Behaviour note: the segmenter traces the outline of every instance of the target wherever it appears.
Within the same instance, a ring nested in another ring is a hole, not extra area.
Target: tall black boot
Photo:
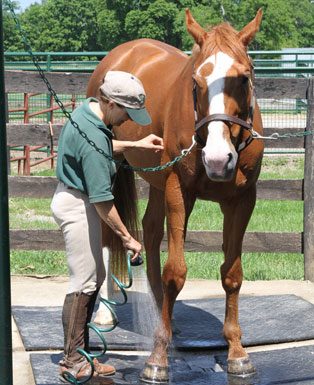
[[[83,361],[84,357],[76,351],[79,348],[84,349],[84,337],[89,311],[89,305],[92,299],[92,295],[88,295],[80,292],[75,292],[66,295],[63,307],[62,315],[62,319],[64,335],[64,364],[69,367],[72,367],[73,365]]]
[[[84,332],[84,350],[88,352],[90,352],[89,341],[89,329],[87,326],[87,324],[91,322],[92,317],[96,301],[99,290],[99,287],[91,296],[90,301],[88,305],[87,316],[86,324]]]
[[[85,343],[88,347],[88,335],[87,324],[91,319],[94,306],[97,296],[96,292],[90,295],[79,292],[67,294],[64,302],[62,314],[62,319],[64,334],[64,358],[60,363],[60,369],[61,379],[63,378],[62,375],[65,371],[70,372],[78,381],[90,376],[91,371],[91,367],[84,356],[77,352],[77,348],[85,349]],[[100,364],[95,358],[94,360],[95,376],[107,376],[115,373],[115,368],[110,365]],[[87,340],[85,341],[86,336],[87,336]]]

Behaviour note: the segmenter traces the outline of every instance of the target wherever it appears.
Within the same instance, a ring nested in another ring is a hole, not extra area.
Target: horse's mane
[[[217,51],[221,51],[235,58],[241,62],[249,62],[249,60],[246,49],[240,41],[237,35],[238,33],[229,23],[225,22],[216,26],[209,30],[206,34],[206,38],[203,45],[201,49],[196,45],[194,46],[192,54],[194,60],[200,55],[207,57]]]

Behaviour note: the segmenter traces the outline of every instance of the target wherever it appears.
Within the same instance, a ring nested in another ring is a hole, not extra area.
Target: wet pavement
[[[182,302],[183,309],[193,312],[200,312],[214,327],[205,339],[203,331],[198,330],[198,339],[193,335],[189,336],[191,329],[181,326],[192,321],[183,317],[179,323],[177,338],[188,342],[184,349],[172,349],[170,353],[170,385],[202,384],[222,385],[267,385],[284,384],[305,385],[314,384],[314,339],[312,335],[312,328],[314,296],[314,283],[298,281],[244,282],[242,289],[241,303],[244,307],[240,317],[240,321],[248,347],[246,348],[257,370],[257,375],[247,378],[235,378],[228,376],[225,369],[226,363],[226,354],[221,337],[221,312],[224,302],[224,294],[219,281],[188,281],[179,298]],[[14,385],[54,385],[59,383],[57,377],[57,363],[61,357],[60,351],[49,342],[41,349],[35,346],[33,351],[26,351],[25,346],[15,322],[13,322],[13,341]],[[67,289],[67,277],[50,278],[34,277],[12,277],[12,304],[15,309],[43,307],[52,311],[53,307],[60,309]],[[117,367],[117,373],[110,381],[115,385],[137,384],[139,375],[149,351],[139,352],[131,351],[129,346],[127,351],[109,351],[105,357]],[[34,324],[30,334],[38,337],[38,341],[49,341],[49,321],[43,326]],[[216,333],[220,345],[202,347],[198,343],[210,340],[215,334],[211,333]],[[254,324],[244,314],[255,303],[251,313],[259,321]],[[256,334],[256,339],[264,335],[266,330],[269,335],[257,341],[248,342],[252,335]],[[259,309],[264,300],[268,305],[264,314]],[[60,333],[56,331],[56,335],[60,337]],[[193,351],[187,350],[191,347]]]

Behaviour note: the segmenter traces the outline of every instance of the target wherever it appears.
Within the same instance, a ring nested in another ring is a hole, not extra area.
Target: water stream
[[[143,340],[138,343],[137,350],[151,350],[153,347],[153,338],[155,329],[159,323],[160,318],[158,309],[149,283],[147,278],[145,269],[143,265],[132,268],[133,278],[133,283],[130,293],[130,301],[132,305],[133,320],[134,332],[143,336]]]

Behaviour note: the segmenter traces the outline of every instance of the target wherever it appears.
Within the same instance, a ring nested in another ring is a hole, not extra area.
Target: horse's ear
[[[188,7],[185,11],[186,17],[186,26],[189,33],[193,38],[196,43],[201,47],[203,43],[206,35],[206,31],[196,22],[191,13]]]
[[[257,13],[254,19],[241,30],[238,34],[239,39],[241,40],[244,46],[248,46],[250,43],[254,38],[259,29],[261,22],[263,13],[261,8],[260,8]]]

